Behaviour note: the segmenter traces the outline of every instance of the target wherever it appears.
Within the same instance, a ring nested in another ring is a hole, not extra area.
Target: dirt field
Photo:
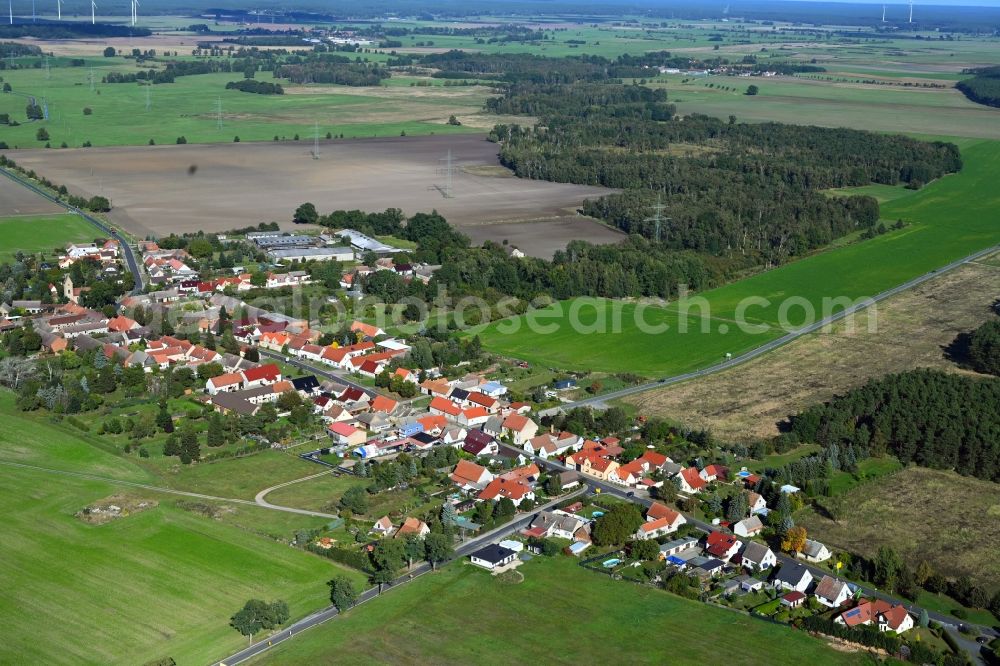
[[[22,186],[0,175],[0,217],[23,215],[37,215],[61,212],[63,209]]]
[[[996,535],[1000,529],[1000,498],[994,483],[943,471],[920,468],[908,468],[898,473],[856,488],[835,501],[841,508],[838,522],[817,515],[811,508],[795,514],[795,523],[805,526],[810,534],[833,548],[873,556],[881,545],[892,545],[912,568],[925,558],[937,572],[956,577],[965,573],[991,590],[1000,572],[994,541],[983,535]],[[914,507],[919,507],[919,520],[914,519]],[[968,523],[960,517],[975,517]]]
[[[574,212],[583,200],[607,192],[601,188],[516,179],[481,166],[498,166],[495,145],[476,135],[402,137],[321,142],[321,160],[311,160],[312,142],[257,143],[17,151],[16,161],[79,193],[108,196],[115,205],[110,217],[140,237],[201,229],[219,231],[275,220],[285,224],[300,203],[312,201],[321,212],[337,209],[381,210],[397,206],[408,214],[435,209],[476,240],[507,240],[532,255],[544,257],[573,238],[612,243],[622,236]],[[452,197],[445,197],[444,158],[450,149],[453,158]],[[545,220],[537,223],[509,224],[524,220]]]
[[[667,416],[693,427],[706,427],[725,439],[748,439],[777,435],[776,423],[795,411],[864,383],[870,378],[919,367],[959,370],[943,356],[943,349],[960,333],[974,328],[990,317],[989,307],[1000,294],[1000,267],[980,262],[958,269],[878,305],[877,333],[868,333],[868,311],[855,318],[854,332],[847,331],[845,322],[839,322],[831,332],[809,335],[781,349],[725,372],[630,398],[642,414]]]

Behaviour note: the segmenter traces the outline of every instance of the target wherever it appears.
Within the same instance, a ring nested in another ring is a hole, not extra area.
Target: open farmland
[[[1000,151],[996,142],[984,141],[962,143],[965,166],[960,173],[946,177],[909,196],[882,205],[882,217],[888,220],[902,219],[910,224],[901,230],[820,253],[701,294],[705,308],[689,308],[708,327],[694,326],[683,334],[676,326],[655,335],[628,328],[612,339],[592,332],[574,331],[568,319],[570,308],[564,307],[560,316],[545,319],[549,332],[520,325],[515,332],[503,332],[511,327],[508,321],[493,323],[481,333],[485,346],[493,351],[567,369],[628,371],[646,375],[676,374],[720,361],[724,352],[735,354],[780,336],[783,327],[793,330],[806,321],[805,313],[812,309],[817,319],[843,308],[842,302],[867,298],[972,253],[1000,243],[1000,229],[993,212],[1000,203],[1000,193],[994,185],[1000,173]],[[745,322],[760,325],[759,332],[752,334],[730,323],[738,318],[742,308]],[[666,306],[667,311],[677,313],[677,303]]]
[[[705,636],[739,636],[740,647],[725,658],[733,664],[868,664],[863,654],[838,652],[807,634],[648,588],[612,580],[580,568],[574,558],[559,556],[553,559],[539,557],[519,568],[525,580],[517,585],[504,582],[467,563],[459,563],[407,585],[275,648],[249,663],[260,664],[375,664],[431,663],[438,664],[577,664],[585,654],[587,663],[632,664],[702,663],[718,653],[718,646]]]
[[[791,414],[882,375],[923,367],[954,370],[957,366],[946,358],[942,350],[961,332],[969,331],[991,317],[989,306],[996,297],[1000,270],[985,259],[956,270],[880,303],[876,311],[868,310],[858,314],[851,328],[845,321],[837,322],[830,331],[813,333],[791,343],[780,351],[713,375],[625,398],[644,414],[662,416],[680,420],[690,427],[708,428],[724,439],[752,439],[777,435],[777,423]],[[869,330],[869,319],[877,316],[875,330]]]
[[[992,482],[957,475],[953,472],[912,467],[867,484],[863,484],[841,496],[825,501],[839,508],[836,522],[821,516],[811,509],[802,510],[795,515],[796,523],[806,527],[810,535],[832,547],[872,557],[881,545],[891,545],[912,568],[925,558],[938,572],[955,577],[966,574],[990,590],[1000,575],[1000,565],[997,561],[995,535],[1000,533],[1000,498]],[[919,507],[920,520],[913,520],[914,507]]]
[[[832,83],[793,77],[777,77],[763,81],[753,80],[761,91],[755,96],[744,95],[748,80],[735,77],[713,77],[709,80],[697,79],[682,84],[676,74],[667,85],[669,95],[682,114],[700,113],[724,118],[731,114],[745,122],[762,122],[771,121],[832,127],[851,127],[880,131],[930,135],[939,134],[945,127],[951,135],[977,138],[1000,139],[1000,115],[993,109],[971,102],[956,89],[919,89],[894,86]],[[722,90],[721,85],[736,90]]]
[[[38,253],[55,254],[55,250],[62,248],[67,243],[81,243],[91,241],[101,233],[93,226],[75,214],[64,213],[60,215],[37,216],[31,215],[12,217],[0,217],[0,262],[9,260],[19,251],[31,254]],[[41,200],[37,195],[32,195]]]
[[[436,209],[477,243],[487,238],[506,240],[534,253],[540,238],[553,237],[546,248],[561,247],[574,238],[613,243],[622,235],[574,212],[583,200],[607,192],[603,188],[517,179],[501,175],[481,175],[470,166],[498,166],[496,145],[477,135],[322,141],[320,160],[310,158],[311,142],[104,148],[74,150],[18,152],[11,156],[24,167],[35,170],[72,191],[109,197],[115,206],[109,218],[140,237],[201,230],[222,231],[273,220],[286,222],[300,203],[311,200],[321,212],[339,209],[383,210],[395,206],[410,214]],[[445,198],[436,186],[444,186],[443,161],[450,149],[453,157],[452,198]],[[504,225],[502,235],[491,232],[489,224],[550,217],[531,224]]]
[[[250,597],[287,600],[293,617],[302,616],[326,604],[327,592],[323,582],[339,572],[351,576],[358,588],[364,587],[363,575],[253,533],[260,526],[248,514],[276,514],[263,508],[242,506],[237,509],[254,527],[222,517],[209,518],[181,508],[182,502],[172,495],[123,487],[112,483],[1,464],[0,507],[5,516],[5,536],[0,542],[0,583],[6,591],[0,600],[0,616],[6,629],[0,652],[0,663],[135,664],[170,655],[180,664],[206,663],[247,643],[229,624],[229,617]],[[0,430],[0,464],[9,461],[73,473],[85,472],[111,478],[155,484],[158,480],[136,464],[105,449],[99,439],[75,434],[70,425],[55,426],[42,417],[15,411],[12,394],[2,392],[0,402],[5,427]],[[73,515],[94,502],[123,492],[135,500],[156,500],[159,506],[100,525],[86,523]],[[223,514],[232,511],[226,504],[206,502]],[[300,527],[317,521],[294,517]]]
[[[0,176],[0,217],[12,216],[41,215],[59,213],[64,210],[59,206],[29,190],[22,185],[6,177]]]
[[[4,72],[4,81],[12,86],[13,94],[0,95],[0,113],[7,113],[21,125],[4,128],[2,140],[14,148],[44,147],[47,141],[36,139],[38,127],[45,127],[53,149],[65,142],[71,148],[89,142],[96,147],[123,145],[174,144],[181,135],[190,143],[231,143],[237,135],[241,141],[272,141],[275,136],[290,141],[297,135],[311,140],[316,125],[321,135],[357,137],[470,133],[475,128],[447,124],[450,114],[472,119],[480,114],[489,89],[479,86],[446,87],[440,86],[410,87],[415,77],[390,79],[394,85],[363,87],[339,86],[291,86],[286,79],[276,81],[289,87],[285,95],[258,95],[225,88],[227,83],[242,77],[232,73],[214,73],[177,77],[176,82],[151,86],[148,109],[145,87],[132,83],[101,83],[107,74],[134,74],[135,66],[117,58],[90,58],[81,67],[51,66],[47,78],[42,69],[32,67]],[[49,120],[28,122],[24,107],[29,96],[45,97]],[[222,107],[222,123],[220,128],[218,106]],[[90,85],[91,73],[95,81],[93,91]]]

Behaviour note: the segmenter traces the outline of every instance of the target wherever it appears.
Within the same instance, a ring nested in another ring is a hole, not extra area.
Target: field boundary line
[[[213,501],[225,502],[258,507],[285,512],[324,518],[338,518],[331,514],[257,502],[252,500],[221,497],[169,488],[93,474],[66,470],[61,470],[5,460],[0,460],[0,465],[65,476],[126,486],[151,491]]]

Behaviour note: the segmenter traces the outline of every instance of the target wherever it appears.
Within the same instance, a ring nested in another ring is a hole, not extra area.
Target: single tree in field
[[[345,576],[338,576],[327,583],[331,589],[330,599],[333,605],[337,608],[338,612],[343,613],[354,605],[357,601],[358,595],[351,580]]]
[[[314,204],[307,202],[298,206],[293,215],[293,222],[297,224],[313,224],[317,222],[319,216]]]
[[[231,617],[231,625],[242,634],[246,636],[251,644],[253,635],[262,630],[269,630],[286,623],[290,616],[288,606],[284,601],[278,600],[269,604],[259,599],[249,599],[245,605]]]
[[[759,90],[758,86],[754,85],[749,85],[746,91],[746,95],[750,96],[754,96],[758,94]]]

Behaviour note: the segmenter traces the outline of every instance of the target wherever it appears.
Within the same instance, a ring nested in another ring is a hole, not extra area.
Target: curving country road
[[[561,411],[583,406],[602,407],[609,401],[720,372],[749,361],[789,343],[803,336],[817,331],[878,302],[913,288],[927,281],[1000,250],[1000,245],[995,245],[912,279],[904,283],[875,295],[865,302],[854,305],[810,325],[790,332],[781,337],[732,358],[699,370],[672,376],[567,403],[541,411],[541,416],[552,415]]]
[[[295,509],[273,504],[265,500],[266,495],[275,490],[330,474],[335,470],[329,469],[322,472],[285,482],[264,489],[257,493],[254,500],[257,505],[267,508],[278,510],[301,512],[306,510]],[[328,517],[335,520],[338,516],[316,512],[308,512],[307,515],[311,515],[319,517]]]
[[[144,286],[144,272],[139,266],[129,240],[117,230],[80,209],[70,205],[30,182],[12,173],[6,169],[0,169],[0,173],[8,178],[72,213],[76,214],[109,236],[119,241],[121,251],[127,267],[133,277],[134,284],[131,294],[142,293]]]

